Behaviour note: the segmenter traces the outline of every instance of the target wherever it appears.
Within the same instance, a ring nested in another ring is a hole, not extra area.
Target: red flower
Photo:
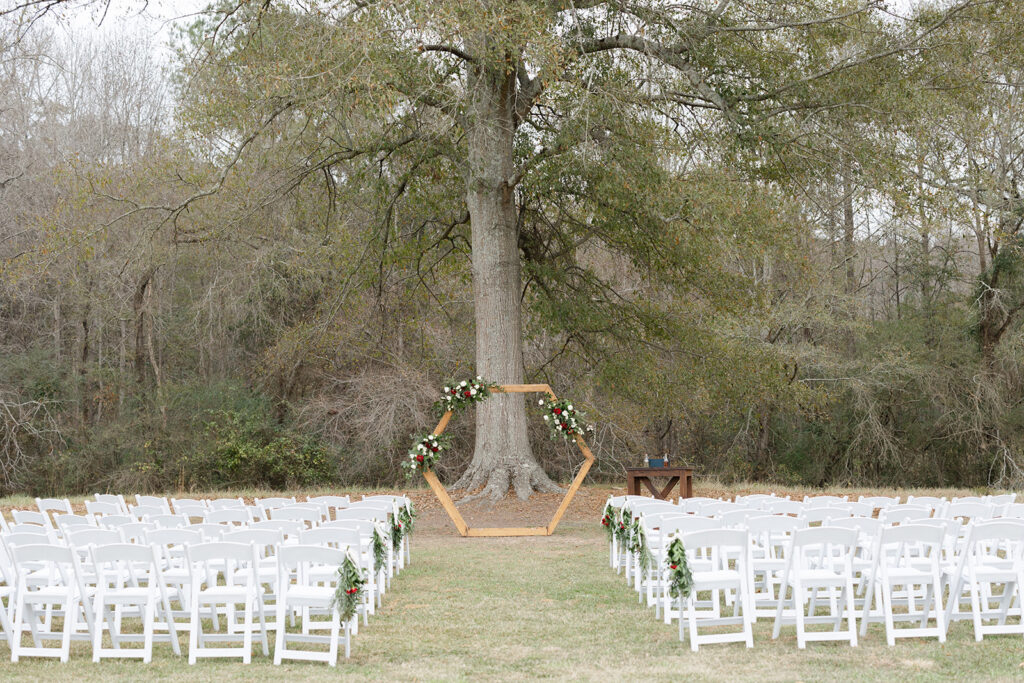
[[[437,447],[432,447],[432,452],[439,452],[440,449]]]
[[[555,408],[552,412],[556,415],[560,415],[562,412],[563,411],[559,408]]]
[[[670,569],[674,570],[677,569],[677,565],[673,564],[671,566],[670,564]]]
[[[424,460],[424,456],[420,454],[416,456],[416,461],[422,463]]]
[[[456,389],[452,389],[451,392],[452,395],[457,395],[457,391]]]
[[[609,524],[607,517],[605,518],[603,518],[601,523],[605,526],[608,526]]]
[[[466,397],[470,397],[471,396],[471,392],[469,390],[465,390],[463,395]]]
[[[562,423],[561,427],[564,429],[568,429],[568,424],[566,423]]]

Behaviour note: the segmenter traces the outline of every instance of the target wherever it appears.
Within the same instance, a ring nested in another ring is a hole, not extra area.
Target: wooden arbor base
[[[467,525],[449,495],[432,470],[427,469],[423,470],[424,477],[448,514],[456,528],[463,537],[544,536],[553,533],[593,463],[595,459],[591,451],[581,436],[574,434],[574,440],[584,455],[585,459],[550,522],[545,527],[504,527],[472,528]],[[557,398],[548,384],[512,384],[498,386],[491,392],[510,393],[531,393],[540,392],[548,394],[552,401]],[[453,414],[449,410],[442,417],[433,433],[438,436],[445,430]]]

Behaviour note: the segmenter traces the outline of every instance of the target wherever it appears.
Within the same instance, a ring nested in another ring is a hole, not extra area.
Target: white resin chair
[[[946,626],[942,597],[942,584],[941,561],[945,532],[941,526],[907,524],[899,526],[882,527],[875,544],[874,563],[869,575],[867,596],[863,608],[860,635],[865,636],[869,621],[884,621],[888,646],[894,646],[896,638],[919,637],[937,637],[940,643],[945,642]],[[923,587],[925,591],[920,610],[916,610],[918,587]],[[918,627],[896,628],[896,621],[913,621]],[[906,607],[906,612],[896,613],[893,606],[898,603]],[[897,585],[903,588],[901,597],[896,591]],[[871,613],[872,600],[876,609],[875,615]],[[934,620],[935,626],[928,627],[929,620]]]
[[[45,516],[52,527],[56,527],[53,521],[53,514],[73,514],[73,510],[68,498],[61,499],[55,498],[35,498],[37,509]]]
[[[254,612],[258,610],[259,630],[264,655],[268,655],[266,624],[259,597],[260,586],[255,569],[258,562],[255,548],[250,544],[213,542],[185,546],[185,554],[190,573],[189,596],[190,605],[189,646],[189,663],[194,665],[199,657],[239,657],[247,664],[251,662],[252,640],[255,628]],[[203,608],[214,609],[222,604],[228,616],[227,632],[204,632],[201,617]],[[220,643],[239,641],[243,644],[238,647],[209,647],[208,642]],[[240,630],[233,629],[238,618],[237,605],[242,605],[242,621]],[[219,584],[218,578],[223,573],[224,584]],[[248,572],[237,572],[249,568]]]
[[[333,602],[338,576],[337,570],[343,564],[346,554],[343,550],[320,546],[293,545],[282,547],[278,555],[280,581],[278,585],[277,622],[283,624],[287,613],[301,610],[305,616],[304,622],[312,619],[315,614],[325,615],[328,621],[329,635],[312,635],[306,627],[303,633],[287,633],[286,628],[279,628],[276,633],[274,664],[279,666],[284,659],[325,662],[336,667],[341,631],[345,632],[345,656],[349,658],[351,635],[356,615],[343,625]],[[327,644],[327,652],[288,648],[289,643],[304,643]],[[332,569],[325,578],[324,567]]]
[[[693,587],[690,596],[686,599],[679,598],[680,612],[685,608],[691,650],[698,651],[700,644],[735,642],[744,642],[748,648],[753,647],[752,627],[754,622],[753,605],[749,583],[749,566],[750,544],[747,531],[735,529],[718,529],[682,534],[681,539],[692,570]],[[733,614],[729,616],[699,616],[696,608],[699,593],[706,592],[711,594],[711,599],[716,600],[719,591],[731,592],[736,596],[733,602]],[[741,625],[741,631],[699,635],[698,625],[709,626]],[[679,618],[679,640],[685,640],[684,618]],[[701,566],[701,558],[708,558],[711,563],[706,566]],[[730,558],[734,558],[734,563],[730,563]]]
[[[96,502],[105,503],[117,506],[119,509],[119,513],[113,513],[127,515],[129,511],[129,508],[123,496],[119,494],[94,494],[94,499]]]
[[[129,544],[91,546],[90,551],[96,587],[93,606],[96,622],[93,629],[93,661],[98,662],[104,658],[141,658],[145,664],[151,662],[157,617],[159,612],[167,632],[161,639],[169,641],[175,654],[180,655],[180,648],[167,594],[153,547]],[[135,609],[141,619],[143,631],[142,635],[122,632],[122,611]],[[105,630],[110,636],[112,647],[104,648],[102,639]],[[142,642],[142,648],[123,648],[122,643]]]
[[[779,637],[783,623],[791,620],[785,616],[785,605],[791,602],[799,649],[805,649],[807,641],[832,640],[848,640],[851,646],[857,646],[857,633],[854,597],[852,558],[858,543],[857,530],[824,526],[799,530],[793,533],[782,581],[773,632],[774,640]],[[824,590],[829,596],[830,612],[829,616],[817,616],[813,611],[818,590]],[[807,631],[807,624],[833,624],[832,631]],[[806,604],[812,605],[811,613],[805,614]],[[847,629],[840,630],[844,617],[847,622]],[[792,597],[787,597],[788,589],[792,589]]]
[[[81,603],[81,596],[75,568],[75,555],[70,547],[53,545],[14,545],[9,547],[15,572],[14,611],[11,640],[11,662],[18,662],[22,656],[45,657],[56,657],[65,662],[69,661],[71,639],[76,632]],[[58,606],[65,616],[61,633],[50,630],[52,620],[43,616]],[[30,631],[34,646],[25,646],[22,642],[26,628]],[[59,647],[49,647],[44,644],[48,641],[59,640]],[[50,577],[49,581],[40,580],[41,575]]]

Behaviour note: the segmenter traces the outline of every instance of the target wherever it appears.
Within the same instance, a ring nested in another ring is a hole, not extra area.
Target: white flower
[[[544,415],[543,418],[546,421],[550,420],[548,415]]]
[[[450,388],[451,387],[445,386],[443,390],[443,393],[448,394],[450,393]]]
[[[470,392],[471,396],[475,396],[478,393],[476,389],[471,389]]]
[[[570,404],[568,404],[566,409],[570,411],[573,410],[573,406]]]
[[[538,401],[538,405],[544,406],[544,400],[542,399]]]
[[[467,383],[466,381],[462,381],[460,384],[461,387],[465,387]]]
[[[475,378],[478,380],[482,380],[482,376],[480,375],[479,375]]]

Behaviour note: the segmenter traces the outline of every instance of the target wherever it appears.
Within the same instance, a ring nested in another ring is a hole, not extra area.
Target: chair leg
[[[147,664],[151,663],[152,659],[155,620],[156,602],[152,589],[148,596],[143,613],[144,625],[144,647],[143,662]]]

